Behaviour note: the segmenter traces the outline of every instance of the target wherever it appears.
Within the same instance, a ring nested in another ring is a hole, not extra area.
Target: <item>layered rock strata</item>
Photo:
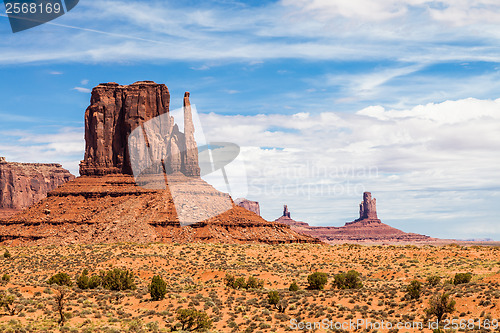
[[[48,192],[67,182],[75,178],[69,171],[65,169],[59,164],[23,163],[7,162],[5,157],[0,157],[0,218],[4,218],[45,198]]]

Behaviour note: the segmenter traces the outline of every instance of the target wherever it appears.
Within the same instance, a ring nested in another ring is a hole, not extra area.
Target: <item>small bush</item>
[[[271,305],[277,305],[280,300],[280,297],[278,292],[276,291],[270,291],[268,294],[268,303]]]
[[[11,258],[12,256],[8,250],[6,249],[3,255],[4,258],[7,259]]]
[[[76,282],[78,288],[83,289],[89,289],[89,280],[90,280],[88,276],[88,269],[84,269],[81,274],[81,275],[77,277]]]
[[[130,290],[136,289],[134,281],[134,277],[133,273],[127,270],[123,270],[118,268],[114,268],[106,273],[101,272],[101,285],[106,289],[115,291]]]
[[[472,278],[472,274],[470,273],[456,273],[454,278],[453,283],[455,285],[461,284],[468,283],[470,282]]]
[[[309,284],[308,289],[313,290],[320,290],[324,289],[325,284],[326,285],[328,277],[326,273],[320,272],[315,272],[308,276],[308,282]]]
[[[300,289],[297,283],[294,281],[289,287],[289,291],[298,291]]]
[[[165,281],[159,276],[154,276],[152,279],[151,283],[149,286],[149,292],[153,301],[158,301],[164,299],[165,296],[167,291],[166,288],[167,285]]]
[[[412,280],[406,289],[408,297],[411,299],[419,299],[420,297],[422,287],[421,283],[417,280]]]
[[[61,272],[52,276],[47,282],[49,284],[56,284],[60,286],[66,286],[71,287],[73,284],[70,277],[67,273],[61,273]]]
[[[207,313],[202,311],[199,311],[195,309],[178,309],[177,312],[177,319],[180,322],[182,331],[201,331],[210,329],[212,325],[212,320],[210,320]]]
[[[434,275],[435,276],[431,276],[427,277],[427,284],[430,286],[436,286],[440,283],[441,277]]]
[[[1,279],[3,282],[9,282],[11,277],[9,276],[11,275],[5,274],[4,274]]]
[[[451,300],[448,293],[441,293],[432,298],[429,303],[429,308],[425,312],[430,316],[436,316],[439,323],[443,317],[447,314],[451,314],[455,310],[455,306],[456,302],[452,299]]]
[[[361,281],[360,275],[361,274],[354,270],[351,270],[346,273],[340,273],[335,275],[334,278],[334,285],[339,289],[358,289],[362,288],[363,285]]]
[[[249,276],[247,279],[245,288],[248,289],[258,289],[263,288],[264,282],[263,280],[258,279],[253,276]]]

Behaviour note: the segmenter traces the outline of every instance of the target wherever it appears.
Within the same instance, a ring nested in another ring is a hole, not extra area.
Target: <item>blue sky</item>
[[[12,161],[59,162],[76,174],[83,155],[83,117],[93,85],[111,81],[126,85],[139,80],[150,80],[167,84],[171,93],[172,108],[180,107],[184,91],[190,91],[208,137],[240,144],[250,186],[246,197],[260,202],[263,216],[270,220],[280,216],[282,204],[288,204],[294,218],[316,225],[340,225],[355,218],[363,189],[371,192],[377,200],[382,221],[403,230],[450,238],[492,238],[500,241],[500,220],[496,209],[500,197],[499,154],[500,134],[500,5],[491,0],[390,0],[370,1],[366,0],[198,1],[102,1],[80,0],[80,4],[67,14],[47,24],[13,35],[3,7],[0,12],[0,135],[0,154]]]

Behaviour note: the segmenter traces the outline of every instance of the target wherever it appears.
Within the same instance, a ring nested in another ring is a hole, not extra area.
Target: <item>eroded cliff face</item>
[[[13,212],[23,209],[45,198],[49,192],[55,189],[66,182],[75,178],[69,171],[65,169],[59,164],[21,163],[7,162],[4,157],[0,157],[0,209]]]
[[[148,145],[148,154],[165,158],[165,169],[167,173],[180,172],[187,176],[196,177],[200,175],[196,143],[194,139],[194,130],[188,92],[184,98],[184,121],[185,133],[180,132],[169,112],[170,94],[165,84],[157,84],[151,81],[140,81],[133,84],[123,86],[116,83],[103,83],[93,88],[90,104],[85,113],[85,138],[86,144],[85,157],[80,166],[80,175],[133,174],[130,151],[143,152],[146,148],[142,145]],[[129,136],[138,126],[143,128],[142,134],[146,135],[147,139],[140,137],[141,140],[129,141]],[[148,121],[157,118],[152,122]],[[147,122],[148,126],[144,127]]]

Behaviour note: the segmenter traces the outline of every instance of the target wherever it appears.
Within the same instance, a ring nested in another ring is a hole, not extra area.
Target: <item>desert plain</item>
[[[1,292],[14,298],[15,313],[0,312],[0,332],[172,332],[180,329],[176,311],[182,308],[193,308],[206,312],[212,323],[209,332],[281,332],[300,331],[323,332],[433,332],[427,325],[435,319],[426,314],[430,299],[441,292],[447,292],[456,302],[455,310],[444,318],[458,322],[475,323],[466,328],[446,331],[492,332],[500,329],[483,323],[496,323],[500,316],[500,246],[464,246],[453,244],[444,246],[382,245],[365,246],[356,244],[331,245],[315,244],[285,244],[281,245],[196,243],[180,244],[143,244],[119,243],[121,244],[24,247],[1,247],[1,253],[8,252],[11,258],[0,257]],[[74,280],[86,268],[92,274],[118,267],[133,272],[136,290],[112,291],[103,288],[80,290]],[[65,272],[73,279],[73,286],[69,287],[63,311],[66,319],[61,326],[55,300],[59,286],[46,282],[53,274]],[[362,289],[339,289],[334,286],[334,274],[355,270],[361,274]],[[225,274],[246,278],[253,276],[265,282],[262,288],[234,289],[226,286]],[[166,294],[164,300],[152,301],[147,287],[156,274],[166,281]],[[314,272],[325,272],[329,277],[323,290],[309,290],[307,277]],[[408,299],[407,287],[412,279],[423,283],[419,299]],[[269,303],[269,291],[278,291],[281,300],[286,300],[286,308],[283,313]],[[472,273],[472,281],[456,285],[452,282],[455,273]],[[363,327],[341,329],[338,325],[363,319]],[[338,327],[305,327],[325,320]],[[426,280],[431,276],[439,276],[441,281],[432,287]],[[393,324],[404,323],[407,327],[380,327],[381,322]],[[289,287],[295,281],[300,290],[290,292]],[[419,322],[423,323],[423,328],[418,327]]]

